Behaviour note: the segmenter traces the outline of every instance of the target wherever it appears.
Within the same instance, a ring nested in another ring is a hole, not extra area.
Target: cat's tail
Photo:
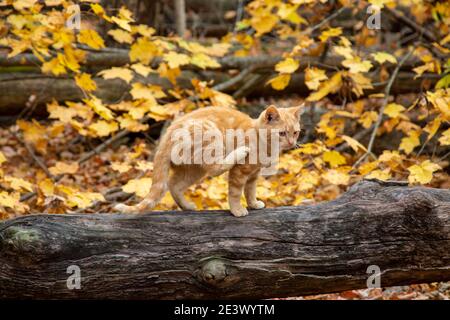
[[[154,163],[151,188],[147,196],[139,203],[133,206],[129,206],[124,204],[119,204],[114,207],[115,210],[120,212],[127,213],[141,212],[145,210],[151,210],[158,204],[168,190],[168,186],[169,172],[171,164],[171,147],[172,147],[170,139],[163,137],[156,152],[153,163]]]

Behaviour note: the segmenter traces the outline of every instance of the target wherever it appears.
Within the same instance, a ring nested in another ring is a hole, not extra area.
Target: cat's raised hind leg
[[[212,176],[217,176],[222,174],[230,170],[235,165],[240,163],[244,163],[244,159],[246,158],[250,151],[249,147],[243,146],[237,148],[228,154],[220,163],[212,165],[207,169],[208,173]]]

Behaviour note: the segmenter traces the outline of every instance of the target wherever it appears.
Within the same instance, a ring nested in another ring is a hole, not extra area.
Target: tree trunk
[[[186,11],[185,0],[174,0],[175,14],[176,25],[177,33],[180,37],[184,37],[186,33]]]
[[[271,298],[332,292],[367,287],[368,266],[379,266],[381,285],[387,286],[450,280],[450,190],[419,187],[410,188],[400,184],[375,181],[364,181],[350,188],[348,192],[336,200],[311,206],[273,208],[250,212],[249,217],[235,218],[228,212],[155,212],[139,215],[102,214],[66,215],[30,215],[0,223],[0,298],[24,298],[193,299]],[[67,283],[69,266],[79,266],[81,273],[81,289],[68,290]]]

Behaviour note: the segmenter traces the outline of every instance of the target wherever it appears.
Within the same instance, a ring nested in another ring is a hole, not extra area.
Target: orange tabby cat
[[[179,207],[185,210],[195,210],[194,204],[186,200],[183,194],[188,187],[208,176],[216,176],[228,171],[229,188],[228,197],[231,214],[237,217],[245,216],[249,213],[241,204],[240,200],[243,191],[249,208],[256,209],[264,208],[265,204],[256,198],[256,181],[262,169],[273,165],[273,156],[277,156],[279,151],[290,149],[295,146],[299,135],[301,107],[278,108],[272,105],[264,110],[256,120],[241,112],[234,109],[221,107],[210,107],[199,109],[175,119],[162,137],[154,158],[153,181],[150,192],[143,201],[134,206],[129,206],[122,204],[115,205],[115,209],[122,212],[140,212],[151,209],[156,206],[168,189]],[[239,130],[252,133],[239,140],[238,135],[231,138],[226,138],[232,133],[239,132]],[[271,161],[269,162],[261,156],[266,152]],[[233,142],[231,151],[227,142]],[[216,161],[210,161],[206,155],[212,157]],[[205,131],[209,134],[206,139]],[[219,139],[225,135],[226,139]]]

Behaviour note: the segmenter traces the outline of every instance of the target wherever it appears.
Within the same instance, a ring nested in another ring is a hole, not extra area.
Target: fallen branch
[[[406,16],[403,12],[400,12],[394,9],[385,6],[384,9],[395,18],[399,20],[415,31],[420,35],[423,35],[423,37],[433,42],[437,42],[437,38],[436,37],[432,32]]]
[[[379,111],[378,117],[373,129],[369,142],[366,153],[362,157],[357,160],[353,166],[355,168],[369,155],[371,155],[374,142],[380,125],[384,116],[384,112],[385,108],[388,104],[392,86],[397,77],[398,74],[401,67],[405,62],[411,55],[415,49],[411,49],[400,61],[392,74],[385,88],[384,93],[384,97],[382,105]]]
[[[354,186],[337,200],[310,206],[268,208],[258,211],[251,211],[249,216],[238,219],[223,211],[195,212],[155,212],[139,215],[102,214],[62,215],[29,215],[0,223],[0,298],[80,299],[258,299],[334,292],[367,287],[368,267],[375,265],[381,269],[381,286],[389,286],[450,280],[450,190],[416,187],[412,188],[397,183],[366,181]],[[72,265],[79,266],[81,273],[81,290],[67,289],[67,268]]]
[[[30,96],[34,96],[38,105],[37,111],[44,111],[45,104],[55,100],[59,102],[70,101],[79,101],[85,97],[73,79],[48,76],[40,74],[22,75],[6,80],[0,80],[0,115],[15,115],[21,112]],[[196,78],[202,81],[212,81],[224,87],[223,92],[232,94],[240,88],[240,81],[236,81],[225,72],[215,71],[194,72],[185,70],[178,78],[178,85],[183,88],[192,88],[191,79]],[[94,93],[97,97],[107,103],[116,103],[124,98],[129,98],[129,93],[131,86],[124,81],[119,79],[106,80],[102,78],[94,77],[98,87]],[[284,90],[280,91],[275,90],[261,82],[257,84],[252,92],[252,96],[275,96],[293,93],[307,95],[311,92],[304,83],[304,74],[300,71],[292,75],[289,85]],[[396,94],[411,92],[412,88],[420,87],[425,80],[431,85],[437,82],[440,76],[436,74],[425,74],[419,78],[415,79],[415,72],[399,72],[397,80],[392,87],[392,92]],[[165,89],[172,89],[172,85],[166,78],[162,78],[155,74],[150,74],[146,77],[141,77],[137,80],[142,83],[158,85]],[[277,75],[274,71],[259,70],[248,74],[245,80],[256,74],[264,74],[270,77]],[[386,85],[382,83],[374,86],[374,90],[365,90],[365,95],[381,91]],[[378,81],[378,75],[372,75],[371,78],[374,83]],[[42,92],[43,86],[47,89]],[[225,85],[228,80],[232,82]]]

